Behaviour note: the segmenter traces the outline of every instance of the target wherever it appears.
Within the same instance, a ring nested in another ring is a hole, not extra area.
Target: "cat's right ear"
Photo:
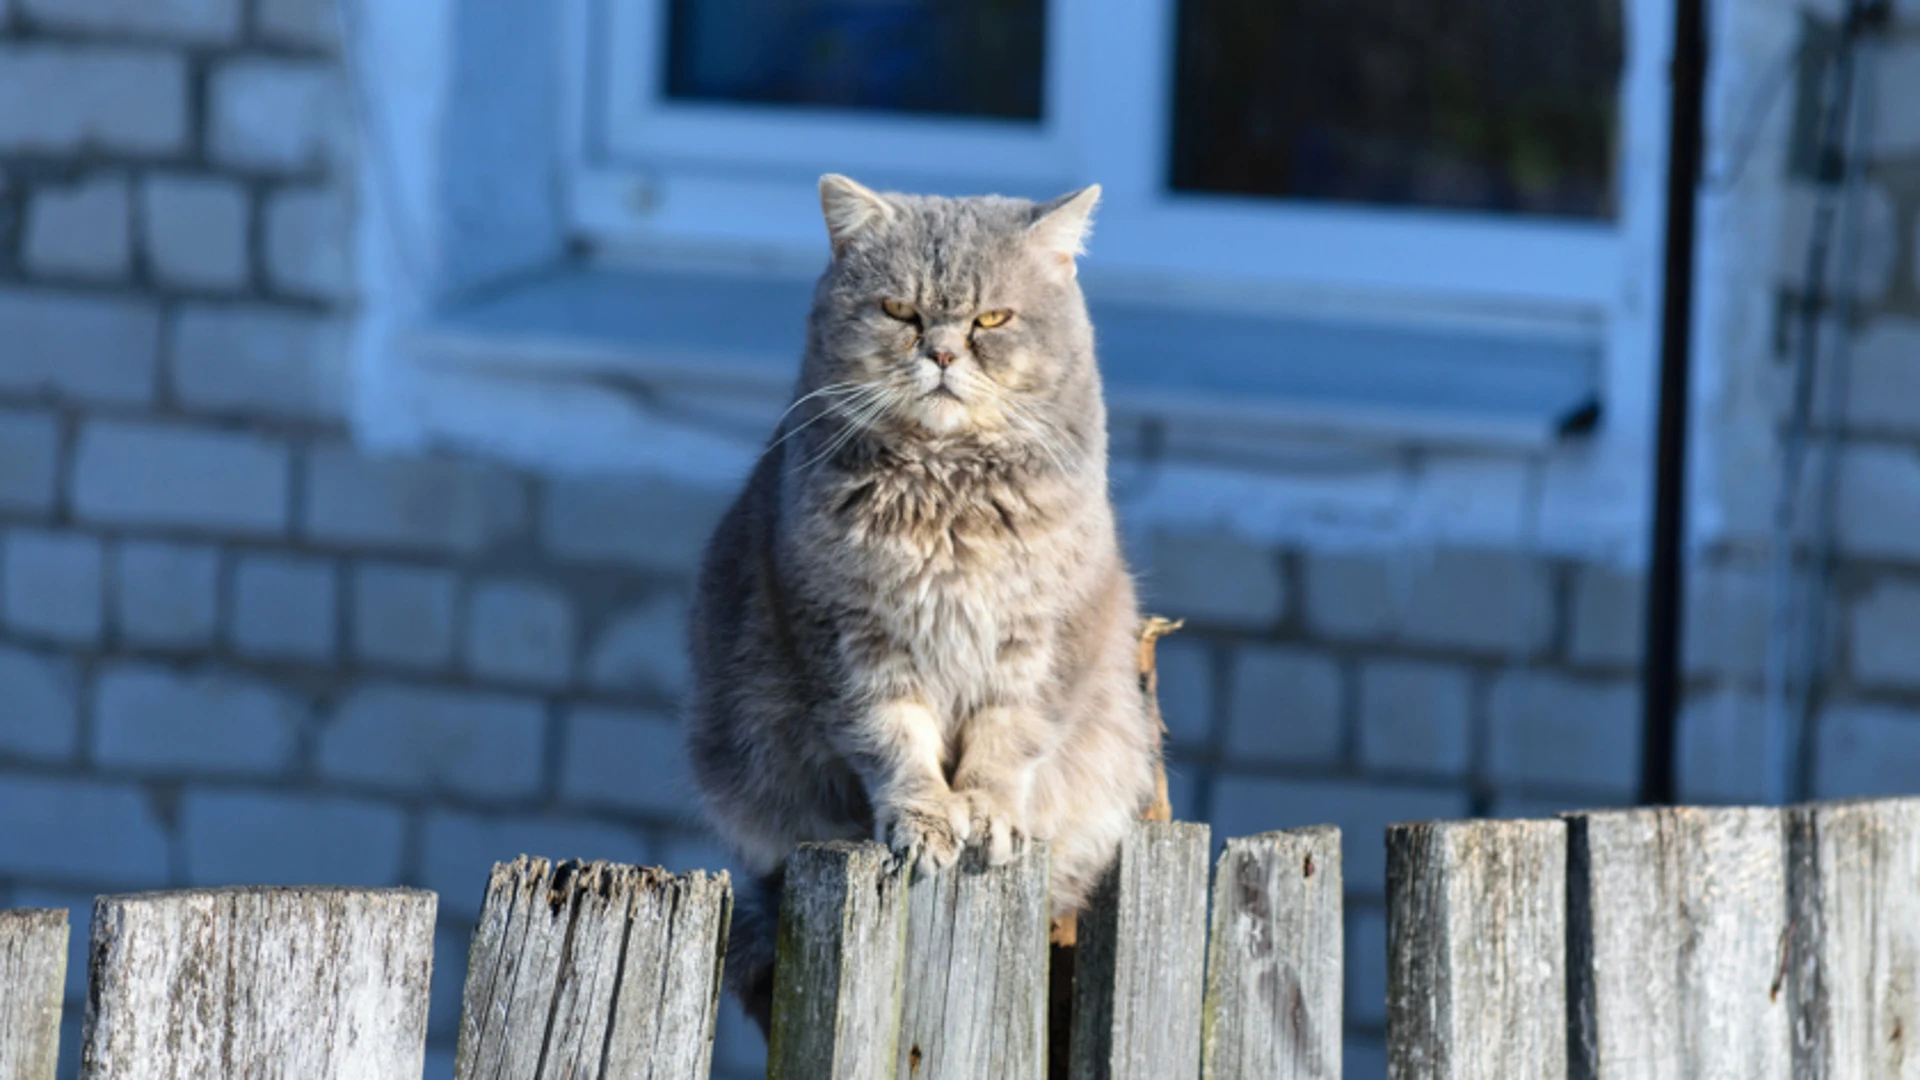
[[[820,200],[834,255],[838,256],[855,237],[892,217],[894,210],[885,197],[843,175],[826,173],[819,180]]]

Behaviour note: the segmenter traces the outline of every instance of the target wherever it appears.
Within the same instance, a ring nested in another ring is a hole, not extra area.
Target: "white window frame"
[[[568,141],[572,223],[608,248],[645,258],[690,254],[817,265],[822,235],[812,183],[819,173],[839,170],[880,185],[957,192],[998,190],[1044,196],[1098,181],[1106,189],[1090,271],[1099,279],[1164,294],[1196,285],[1299,297],[1316,306],[1335,296],[1401,314],[1420,311],[1514,313],[1605,325],[1623,301],[1646,293],[1645,254],[1657,249],[1662,176],[1650,163],[1663,162],[1671,0],[1624,0],[1627,42],[1621,92],[1617,215],[1612,222],[1586,222],[1482,213],[1169,192],[1164,184],[1176,0],[1050,0],[1044,118],[1038,124],[666,101],[658,95],[666,0],[568,0],[570,46],[593,62],[570,65]]]

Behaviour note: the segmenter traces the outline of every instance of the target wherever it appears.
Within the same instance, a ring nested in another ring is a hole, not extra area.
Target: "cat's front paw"
[[[968,802],[949,793],[939,797],[922,799],[903,804],[893,811],[887,828],[888,844],[897,859],[912,865],[915,881],[953,866],[969,836],[971,819]]]
[[[962,795],[968,806],[970,840],[978,844],[989,866],[1004,866],[1013,859],[1024,843],[1024,830],[1015,809],[997,794],[986,790],[969,790]]]

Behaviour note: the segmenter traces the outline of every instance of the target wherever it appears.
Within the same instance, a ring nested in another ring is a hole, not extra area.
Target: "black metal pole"
[[[1675,724],[1680,703],[1681,638],[1684,598],[1684,550],[1688,423],[1695,249],[1696,203],[1702,166],[1703,116],[1706,51],[1704,0],[1675,0],[1671,90],[1665,251],[1653,513],[1644,638],[1641,803],[1657,805],[1675,801]]]

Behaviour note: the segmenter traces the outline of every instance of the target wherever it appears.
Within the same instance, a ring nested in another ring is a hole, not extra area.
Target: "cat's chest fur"
[[[823,494],[821,525],[836,536],[838,555],[829,564],[833,586],[851,606],[853,618],[873,621],[877,630],[906,652],[927,693],[951,705],[992,691],[1006,653],[1028,647],[1060,608],[1065,576],[1062,560],[1071,556],[1064,532],[1071,509],[1046,482],[1027,483],[994,470],[919,466],[882,471],[847,480]]]

